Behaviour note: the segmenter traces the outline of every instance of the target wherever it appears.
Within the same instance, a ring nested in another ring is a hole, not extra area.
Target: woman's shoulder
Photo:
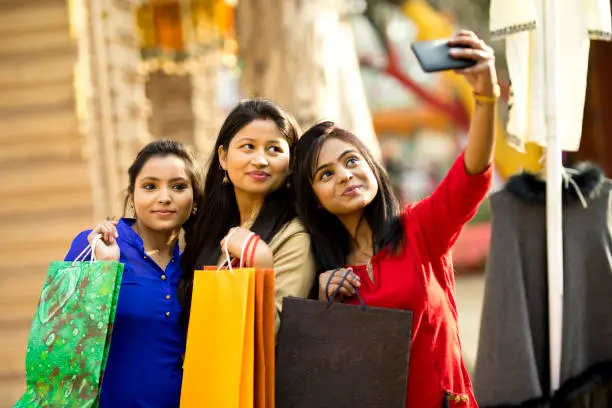
[[[300,219],[296,217],[289,221],[282,227],[279,230],[272,239],[270,244],[273,245],[277,243],[279,244],[294,236],[299,234],[309,240],[308,236],[307,231],[303,223]]]
[[[307,232],[304,223],[297,217],[296,217],[291,220],[287,222],[283,228],[286,229],[287,233],[290,234],[298,233],[302,232],[305,233]]]
[[[122,252],[128,249],[128,247],[133,247],[136,234],[132,229],[131,226],[134,220],[126,218],[121,218],[118,223],[117,228],[120,237],[117,239],[117,243]],[[90,245],[88,238],[92,231],[92,229],[86,229],[76,234],[72,241],[68,252],[64,259],[71,262],[75,258]]]

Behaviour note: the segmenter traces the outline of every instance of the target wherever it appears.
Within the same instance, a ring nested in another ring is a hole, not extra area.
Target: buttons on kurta
[[[162,276],[161,274],[161,279],[165,281],[166,280],[166,276],[164,273]]]
[[[168,311],[164,313],[166,314],[165,315],[166,317],[170,317],[170,312]]]
[[[171,299],[171,295],[169,294],[168,293],[165,297],[166,300],[170,300]]]

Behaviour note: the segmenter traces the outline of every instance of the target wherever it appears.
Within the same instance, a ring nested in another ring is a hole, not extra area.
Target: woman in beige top
[[[311,251],[310,238],[296,216],[293,196],[287,181],[294,149],[300,131],[296,122],[287,112],[269,100],[261,99],[250,99],[241,102],[232,110],[221,127],[208,168],[202,198],[197,205],[197,215],[193,224],[185,227],[186,246],[181,261],[184,275],[178,292],[182,295],[183,323],[188,323],[193,275],[194,271],[208,265],[217,265],[221,257],[221,249],[226,240],[230,255],[234,258],[244,257],[243,262],[248,266],[263,268],[274,268],[276,277],[277,331],[279,326],[278,313],[281,309],[282,299],[287,296],[307,297],[314,281],[315,265]]]

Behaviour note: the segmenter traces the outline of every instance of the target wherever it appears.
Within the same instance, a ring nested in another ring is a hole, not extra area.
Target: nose
[[[342,169],[338,171],[337,172],[341,183],[346,183],[350,181],[353,177],[353,176],[352,172],[348,169]]]
[[[168,188],[161,188],[160,191],[158,198],[158,202],[162,204],[165,204],[170,203],[171,200],[170,195]]]
[[[253,165],[257,166],[258,167],[264,167],[268,165],[268,161],[263,153],[256,153],[252,159],[251,161]]]

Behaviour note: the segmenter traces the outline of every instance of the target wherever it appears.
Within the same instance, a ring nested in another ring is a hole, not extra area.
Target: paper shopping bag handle
[[[348,276],[351,271],[347,270],[340,282],[338,286],[333,293],[331,297],[328,296],[329,290],[329,286],[332,279],[335,275],[341,268],[336,268],[332,273],[330,277],[327,282],[326,287],[327,305],[328,309],[332,305],[334,300],[343,284],[346,280]],[[365,311],[366,307],[361,297],[357,288],[353,288],[355,289],[355,293],[360,303],[361,309]]]
[[[95,248],[99,241],[103,238],[103,234],[96,234],[93,238],[91,244],[88,244],[85,248],[74,260],[72,264],[74,266],[78,262],[85,259],[91,253],[90,263],[96,262],[95,252]]]
[[[229,249],[228,246],[230,238],[237,229],[232,229],[227,235],[224,242],[223,250],[226,256],[226,259],[219,265],[217,269],[217,273],[223,268],[224,268],[227,263],[228,270],[233,274],[234,272],[232,266],[233,259],[231,257],[229,253]]]

